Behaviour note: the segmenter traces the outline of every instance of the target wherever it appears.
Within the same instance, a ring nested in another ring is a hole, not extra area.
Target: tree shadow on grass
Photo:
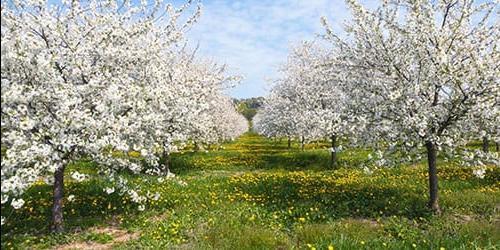
[[[327,154],[318,153],[317,151],[292,151],[290,152],[284,152],[273,154],[264,154],[260,155],[261,160],[261,164],[256,168],[261,169],[281,169],[294,171],[299,170],[329,170],[329,159]]]
[[[431,215],[426,206],[426,198],[420,190],[415,190],[403,187],[395,187],[388,185],[369,183],[361,183],[339,184],[345,180],[334,180],[340,176],[331,178],[322,176],[304,177],[300,175],[270,175],[254,176],[250,182],[246,182],[244,175],[240,181],[232,182],[243,200],[260,203],[270,211],[280,213],[287,213],[291,223],[298,218],[305,217],[309,221],[321,222],[341,218],[368,218],[375,219],[379,217],[396,215],[410,218],[427,217]]]
[[[256,147],[251,151],[237,151],[201,152],[190,152],[179,154],[173,154],[171,161],[171,169],[174,173],[181,174],[187,174],[191,172],[210,170],[234,170],[238,171],[245,170],[278,170],[299,171],[303,170],[322,171],[332,170],[330,155],[328,151],[324,150],[305,150],[307,151],[293,150],[287,151]],[[361,168],[366,162],[366,151],[358,149],[354,149],[346,152],[339,153],[337,168]]]
[[[53,240],[57,238],[62,238],[55,244],[64,243],[71,234],[83,232],[92,227],[101,226],[118,225],[122,221],[134,223],[129,219],[138,217],[140,212],[136,203],[131,202],[127,195],[122,195],[117,192],[111,194],[107,194],[102,190],[110,185],[105,179],[97,178],[79,183],[71,182],[65,183],[64,218],[65,233],[59,237],[50,233],[49,229],[50,225],[52,198],[52,186],[41,184],[35,185],[28,189],[22,196],[26,202],[22,208],[16,210],[9,206],[2,205],[2,216],[6,216],[6,224],[2,225],[2,242],[23,240],[27,238],[34,237],[32,240],[43,240],[45,236],[49,236],[49,240]],[[170,200],[164,200],[162,204],[157,205],[157,209],[165,209],[175,206]],[[68,197],[75,197],[71,199]]]
[[[237,171],[248,170],[274,170],[272,169],[293,171],[300,170],[311,170],[316,171],[331,170],[330,153],[326,147],[324,142],[306,144],[306,150],[302,151],[296,142],[293,143],[292,148],[288,148],[287,139],[279,140],[271,140],[255,134],[247,133],[235,141],[229,143],[223,144],[219,150],[214,149],[209,151],[201,150],[196,152],[190,151],[171,154],[171,169],[174,173],[181,174],[187,174],[191,172],[210,170],[233,170]],[[351,148],[346,151],[338,153],[338,167],[347,168],[359,168],[366,162],[369,151],[364,149],[356,148]]]

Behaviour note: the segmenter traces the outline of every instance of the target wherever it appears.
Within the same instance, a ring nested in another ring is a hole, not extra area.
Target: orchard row
[[[332,168],[337,164],[337,153],[341,147],[338,141],[375,148],[377,152],[371,156],[375,165],[388,165],[427,158],[429,170],[430,208],[439,214],[437,167],[437,154],[462,161],[463,165],[479,166],[486,164],[500,165],[498,153],[487,152],[489,141],[500,142],[500,25],[495,18],[499,5],[493,1],[479,4],[472,0],[450,1],[381,1],[380,7],[374,10],[367,9],[354,0],[346,0],[354,18],[346,24],[342,35],[335,33],[326,20],[321,19],[326,30],[323,41],[305,42],[293,48],[286,63],[282,68],[283,77],[277,80],[261,111],[254,117],[254,127],[256,131],[269,137],[299,138],[302,142],[327,138],[331,139]],[[483,151],[470,151],[463,147],[467,142],[483,139]]]

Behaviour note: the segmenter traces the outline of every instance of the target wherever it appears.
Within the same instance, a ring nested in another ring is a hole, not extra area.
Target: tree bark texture
[[[427,153],[428,161],[429,186],[429,201],[428,205],[431,210],[436,214],[440,214],[441,212],[439,205],[438,188],[437,164],[437,149],[435,144],[431,141],[427,141],[426,144]]]
[[[51,226],[50,230],[54,233],[60,233],[64,231],[63,222],[63,209],[64,187],[64,174],[65,166],[62,167],[56,170],[54,174],[53,193],[53,200],[52,211]]]

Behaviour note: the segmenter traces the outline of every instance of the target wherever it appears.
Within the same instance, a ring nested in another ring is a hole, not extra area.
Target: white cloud
[[[265,95],[268,89],[265,78],[276,78],[278,66],[285,61],[290,44],[299,42],[306,39],[314,39],[316,35],[323,32],[319,19],[323,16],[327,16],[330,23],[336,31],[340,31],[343,20],[348,18],[349,14],[342,0],[305,0],[227,1],[218,0],[210,1],[203,1],[203,13],[198,23],[193,27],[188,36],[191,43],[200,43],[199,54],[213,58],[219,62],[228,64],[233,73],[237,73],[245,77],[241,84],[229,93],[237,97],[245,97]]]

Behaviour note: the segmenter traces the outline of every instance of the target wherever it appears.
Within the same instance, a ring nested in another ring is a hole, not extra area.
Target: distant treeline
[[[263,105],[264,98],[262,97],[251,97],[253,98],[233,99],[234,102],[237,106],[238,111],[250,121],[256,113],[259,108]]]

